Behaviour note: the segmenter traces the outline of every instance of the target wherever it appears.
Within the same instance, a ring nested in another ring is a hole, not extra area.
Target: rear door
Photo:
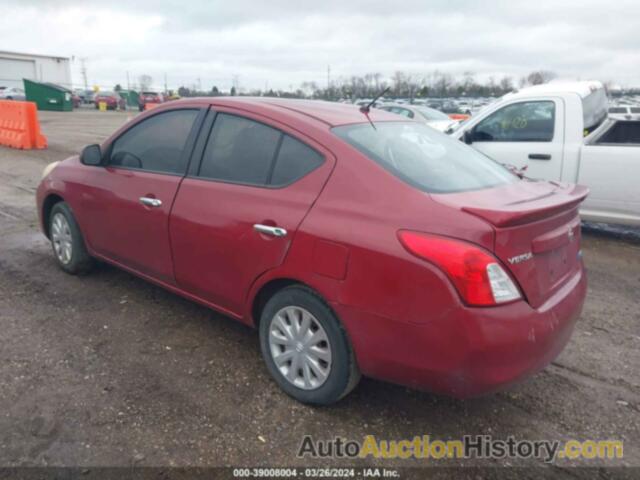
[[[564,111],[562,99],[545,98],[538,100],[516,101],[506,105],[490,114],[470,130],[473,147],[500,163],[513,165],[519,168],[527,166],[526,175],[535,179],[559,180],[561,176],[564,140]]]
[[[249,287],[258,276],[282,263],[299,225],[324,186],[334,164],[332,155],[319,145],[286,126],[269,119],[247,113],[238,114],[231,109],[222,108],[217,114],[210,112],[203,128],[189,173],[182,183],[173,208],[170,229],[176,280],[183,289],[229,312],[240,314]]]
[[[613,123],[593,141],[582,147],[578,178],[579,183],[589,186],[591,192],[584,204],[581,212],[591,220],[640,225],[640,121],[619,121]]]
[[[105,168],[87,168],[87,179],[83,184],[83,202],[78,206],[86,219],[88,242],[97,253],[144,274],[168,283],[174,283],[168,224],[171,207],[180,182],[185,174],[187,162],[196,133],[199,116],[204,116],[204,112],[197,109],[177,109],[156,114],[137,123],[120,135],[107,150],[107,164]]]

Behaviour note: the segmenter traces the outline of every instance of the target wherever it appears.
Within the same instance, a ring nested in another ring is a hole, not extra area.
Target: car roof
[[[294,119],[312,122],[321,122],[331,127],[341,125],[368,122],[367,115],[363,114],[358,106],[334,102],[315,100],[287,99],[268,97],[206,97],[202,98],[192,98],[170,102],[175,104],[179,102],[199,103],[237,108],[264,114],[273,114]],[[395,114],[382,110],[371,108],[368,116],[371,121],[402,121],[402,117],[399,117]]]
[[[576,94],[582,98],[584,98],[596,91],[604,88],[602,83],[598,81],[554,81],[544,84],[527,87],[507,95],[515,96],[521,94],[528,94],[532,93],[539,94],[551,94],[572,93]]]

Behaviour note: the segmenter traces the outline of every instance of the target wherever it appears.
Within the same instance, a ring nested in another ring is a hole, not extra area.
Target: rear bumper
[[[362,374],[379,379],[462,398],[471,397],[498,390],[536,373],[550,363],[564,348],[580,315],[586,294],[587,285],[585,272],[581,267],[570,281],[538,309],[534,309],[524,301],[493,308],[469,308],[459,305],[439,317],[421,324],[416,324],[391,320],[340,305],[334,305],[349,333]]]

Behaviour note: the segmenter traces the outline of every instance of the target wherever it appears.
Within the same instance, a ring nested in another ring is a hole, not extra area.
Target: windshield
[[[115,94],[114,92],[106,91],[102,91],[97,93],[96,92],[96,96],[101,97],[110,97],[115,96]]]
[[[374,129],[369,123],[342,126],[333,128],[334,133],[394,175],[412,186],[429,193],[448,193],[484,189],[518,181],[518,178],[502,166],[468,146],[422,124],[411,122],[377,122]]]
[[[450,120],[450,118],[445,114],[437,110],[431,108],[425,107],[414,107],[420,114],[428,120],[436,121],[445,120]]]

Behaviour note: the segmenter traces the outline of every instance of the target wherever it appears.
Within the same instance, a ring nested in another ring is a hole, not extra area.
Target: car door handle
[[[162,201],[160,199],[148,197],[140,197],[140,201],[143,205],[151,207],[159,207],[162,205]]]
[[[287,231],[283,228],[270,226],[261,224],[255,224],[254,227],[255,230],[261,233],[277,237],[283,237],[287,235]]]
[[[529,159],[538,160],[551,160],[552,156],[549,154],[530,153],[528,156]]]

